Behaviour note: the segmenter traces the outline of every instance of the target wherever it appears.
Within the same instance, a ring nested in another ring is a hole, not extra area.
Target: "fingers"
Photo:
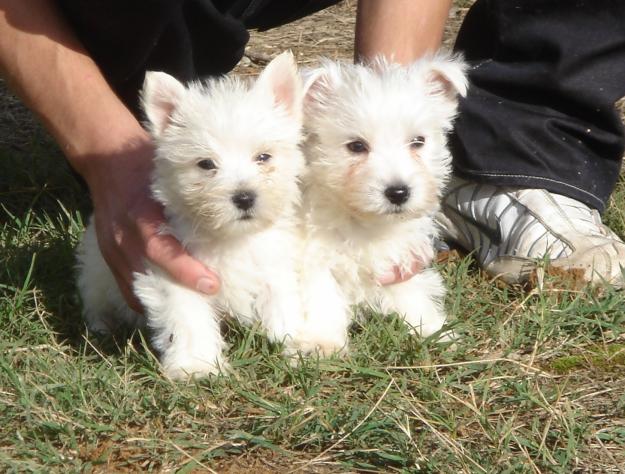
[[[152,262],[167,272],[174,280],[187,287],[212,296],[219,291],[220,284],[217,275],[191,256],[177,239],[171,235],[162,233],[161,230],[166,223],[162,207],[153,202],[152,204],[143,209],[142,215],[137,217],[136,221],[137,229],[143,240],[145,256]]]
[[[137,297],[134,295],[132,281],[133,271],[123,257],[118,251],[117,247],[109,245],[111,241],[103,238],[104,246],[99,241],[101,253],[112,274],[123,297],[126,302],[131,309],[139,313],[144,313],[143,307]]]
[[[143,308],[133,290],[134,273],[145,271],[145,262],[149,261],[170,275],[172,279],[189,288],[210,295],[219,291],[220,283],[216,274],[189,255],[180,242],[174,236],[163,234],[161,230],[166,222],[161,206],[150,198],[146,192],[124,206],[117,203],[105,205],[102,210],[96,208],[96,230],[102,254],[113,274],[121,292],[129,307],[142,314]],[[119,200],[127,203],[129,200]]]
[[[126,302],[130,308],[134,311],[138,313],[144,313],[144,309],[142,305],[132,290],[132,284],[121,277],[115,272],[112,273],[122,294]]]
[[[189,255],[177,239],[170,235],[151,234],[146,243],[146,255],[149,260],[164,270],[175,280],[187,287],[211,295],[217,293],[220,287],[220,283],[216,274],[208,269],[201,263]]]
[[[396,265],[389,271],[383,274],[377,278],[378,283],[384,286],[395,284],[408,280],[417,274],[422,272],[427,267],[424,261],[421,257],[415,256],[408,270]]]
[[[143,313],[144,309],[133,291],[133,272],[141,272],[145,270],[142,265],[142,260],[146,258],[169,274],[175,280],[185,286],[207,294],[214,294],[219,290],[220,286],[218,277],[203,265],[189,255],[174,236],[153,233],[146,237],[145,245],[141,248],[140,241],[135,246],[123,239],[119,247],[114,248],[111,256],[110,248],[105,258],[124,298],[130,308],[139,313]],[[143,253],[144,258],[137,258]]]
[[[189,254],[178,240],[171,235],[162,233],[161,229],[166,223],[162,207],[150,199],[148,202],[135,211],[128,212],[131,220],[137,227],[136,232],[140,235],[142,242],[141,250],[147,259],[168,273],[174,280],[187,287],[211,295],[217,293],[220,287],[219,279],[217,275]]]

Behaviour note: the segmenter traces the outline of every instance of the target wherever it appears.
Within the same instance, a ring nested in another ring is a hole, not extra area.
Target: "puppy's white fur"
[[[246,324],[259,320],[272,340],[282,341],[294,334],[301,312],[294,265],[297,249],[295,206],[299,203],[298,176],[303,172],[304,160],[300,150],[302,111],[302,88],[292,54],[286,53],[273,60],[252,85],[233,77],[212,79],[203,84],[193,83],[186,87],[167,74],[154,72],[147,74],[143,92],[143,105],[156,146],[155,167],[152,190],[154,197],[164,205],[169,226],[166,230],[182,241],[191,254],[218,273],[222,286],[218,295],[210,297],[183,287],[158,268],[148,263],[146,274],[135,274],[134,291],[146,309],[147,324],[151,330],[153,346],[160,352],[164,373],[173,378],[213,374],[224,366],[223,351],[225,345],[219,330],[219,317],[227,312]],[[122,324],[138,327],[143,319],[128,309],[98,248],[92,223],[88,228],[78,253],[80,273],[78,282],[84,305],[84,316],[89,327],[96,332],[110,332]],[[252,207],[246,210],[235,205],[234,197],[241,192],[254,193],[256,198]]]
[[[307,90],[304,105],[306,138],[305,152],[309,168],[305,182],[303,210],[306,236],[301,286],[307,321],[298,338],[299,348],[308,351],[318,348],[325,354],[343,349],[347,346],[347,330],[351,320],[351,305],[364,303],[383,313],[397,313],[420,334],[427,336],[441,329],[445,320],[443,305],[444,288],[440,275],[431,268],[404,282],[387,286],[378,284],[378,278],[395,266],[409,267],[415,256],[429,263],[433,256],[433,238],[436,234],[433,216],[439,206],[439,199],[450,170],[450,156],[446,144],[446,137],[457,111],[457,94],[465,95],[467,86],[463,61],[457,57],[437,55],[403,67],[379,59],[368,66],[327,62],[320,68],[307,73]],[[399,205],[392,203],[385,193],[394,186],[410,193],[408,199]]]

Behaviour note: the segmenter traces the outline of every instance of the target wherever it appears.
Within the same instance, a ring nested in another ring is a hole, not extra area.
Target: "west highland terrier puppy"
[[[168,223],[166,231],[177,237],[194,256],[218,273],[222,286],[218,295],[207,296],[183,287],[158,268],[147,263],[147,273],[135,275],[134,290],[146,310],[145,320],[166,375],[174,379],[215,374],[225,365],[223,354],[225,344],[220,332],[219,317],[229,313],[245,324],[259,321],[273,341],[289,340],[299,325],[301,311],[294,265],[298,247],[296,208],[301,196],[298,178],[304,168],[304,158],[300,152],[303,90],[294,60],[290,53],[284,53],[272,61],[252,85],[230,76],[184,86],[166,73],[148,72],[141,97],[156,146],[152,191],[155,198],[164,205]],[[120,325],[140,326],[144,318],[128,309],[98,248],[92,223],[87,229],[79,251],[79,285],[87,326],[95,332],[108,333]]]
[[[306,134],[305,153],[309,168],[305,182],[303,208],[306,237],[301,287],[307,321],[298,336],[298,347],[305,351],[319,350],[325,354],[345,349],[353,305],[363,303],[382,313],[398,313],[419,335],[428,336],[440,330],[446,318],[443,306],[444,286],[439,274],[432,267],[401,283],[383,286],[378,282],[381,276],[398,267],[407,270],[416,258],[429,265],[434,255],[433,242],[436,231],[433,217],[439,207],[439,200],[450,171],[450,156],[446,144],[446,135],[457,112],[457,95],[465,95],[467,87],[464,62],[458,57],[437,55],[404,67],[379,60],[367,66],[329,62],[309,74],[304,110]]]

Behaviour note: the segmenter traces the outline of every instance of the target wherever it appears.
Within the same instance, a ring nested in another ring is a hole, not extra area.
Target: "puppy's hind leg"
[[[220,333],[217,312],[208,297],[183,287],[163,276],[150,272],[146,274],[137,275],[135,281],[135,291],[146,309],[148,325],[152,331],[151,340],[160,354],[160,358],[165,374],[175,380],[183,380],[189,377],[203,377],[218,373],[226,368],[223,353],[225,343]]]
[[[95,228],[92,224],[87,227],[77,251],[77,267],[78,273],[77,284],[83,306],[83,314],[86,325],[91,332],[102,335],[115,334],[121,327],[134,328],[142,327],[143,317],[129,308],[118,287],[115,279],[100,252],[95,233]]]

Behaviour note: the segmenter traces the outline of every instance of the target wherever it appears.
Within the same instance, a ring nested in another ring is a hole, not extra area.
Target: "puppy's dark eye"
[[[256,162],[263,163],[269,161],[272,157],[271,155],[266,153],[261,153],[263,154],[259,154],[255,159]]]
[[[411,148],[416,149],[421,148],[425,143],[425,137],[421,136],[417,136],[412,139],[409,144]]]
[[[364,142],[360,140],[356,140],[351,142],[346,145],[347,149],[351,152],[357,154],[367,153],[369,150],[368,145]]]
[[[217,168],[213,160],[207,159],[203,159],[197,163],[197,166],[202,169],[207,170],[213,170]]]

